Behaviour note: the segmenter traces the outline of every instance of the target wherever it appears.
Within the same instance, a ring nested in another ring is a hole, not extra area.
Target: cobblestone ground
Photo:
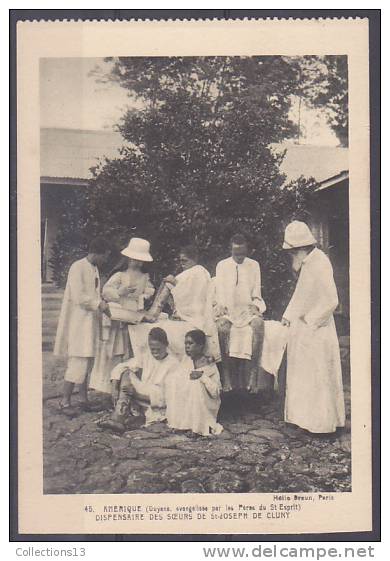
[[[268,403],[246,396],[232,395],[223,400],[220,419],[225,429],[219,437],[203,437],[171,431],[163,422],[145,428],[137,426],[120,436],[102,430],[97,427],[97,421],[109,411],[110,403],[106,396],[91,392],[91,400],[101,405],[101,412],[83,413],[73,419],[68,419],[58,411],[58,394],[63,373],[63,365],[53,364],[47,356],[44,374],[44,395],[43,416],[44,438],[44,492],[52,494],[71,493],[168,493],[267,492],[330,492],[351,490],[350,438],[350,423],[334,435],[315,436],[282,421],[280,399],[276,398]],[[350,410],[350,393],[348,385],[345,392],[347,411]]]

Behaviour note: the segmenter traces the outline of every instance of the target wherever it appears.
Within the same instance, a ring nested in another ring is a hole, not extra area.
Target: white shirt
[[[211,280],[209,272],[202,265],[196,265],[186,270],[176,276],[177,284],[170,289],[174,300],[175,310],[179,317],[184,320],[192,323],[200,329],[204,330],[204,325],[207,319],[207,300],[208,292]]]
[[[255,305],[259,309],[260,313],[264,313],[266,309],[266,305],[261,295],[261,277],[260,266],[258,262],[247,257],[240,265],[231,257],[219,262],[216,269],[216,279],[215,283],[216,289],[216,302],[220,305],[225,306],[230,314],[234,313],[251,305]]]
[[[99,322],[100,316],[98,309],[101,300],[100,293],[100,279],[97,267],[89,262],[86,257],[73,263],[69,271],[57,331],[54,354],[60,356],[85,357],[91,357],[95,356],[99,334]]]

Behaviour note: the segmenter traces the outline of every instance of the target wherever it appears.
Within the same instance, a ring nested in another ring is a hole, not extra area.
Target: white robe
[[[54,348],[54,354],[58,356],[85,357],[94,357],[97,350],[101,326],[101,315],[98,309],[100,301],[100,280],[97,267],[91,264],[86,257],[73,263],[69,271],[60,314]]]
[[[259,263],[252,259],[246,257],[241,264],[236,263],[232,257],[230,257],[221,261],[217,264],[215,281],[216,295],[216,303],[227,308],[230,321],[238,326],[246,325],[250,322],[251,318],[248,313],[248,306],[253,304],[259,309],[260,313],[265,313],[266,306],[261,293],[261,272]]]
[[[246,257],[241,264],[237,263],[230,257],[217,263],[215,282],[215,303],[227,308],[227,313],[224,317],[232,323],[230,334],[229,357],[250,360],[252,356],[252,344],[253,334],[250,323],[256,316],[249,311],[249,305],[255,305],[261,314],[266,311],[266,306],[261,293],[261,272],[259,262]]]
[[[215,362],[195,369],[192,359],[187,356],[182,361],[179,368],[167,380],[167,422],[170,427],[181,430],[191,430],[195,433],[206,436],[212,434],[220,434],[224,428],[216,421],[221,402],[220,398],[221,386],[219,372]],[[190,371],[203,371],[202,376],[194,381],[190,379]]]
[[[211,279],[207,270],[202,265],[195,265],[176,276],[176,285],[169,285],[174,302],[176,315],[182,320],[173,320],[162,318],[155,324],[142,323],[135,325],[129,325],[129,332],[134,356],[142,356],[147,348],[147,342],[149,331],[154,327],[160,327],[166,331],[168,338],[171,352],[180,360],[185,356],[184,344],[185,336],[188,331],[195,329],[202,329],[207,336],[207,351],[216,361],[220,361],[220,351],[217,330],[213,318],[211,302],[209,298]]]
[[[333,315],[338,303],[337,289],[334,282],[332,266],[327,256],[320,250],[316,248],[303,261],[295,291],[283,316],[290,321],[287,349],[287,365],[285,411],[285,421],[297,425],[314,433],[330,433],[345,425],[345,413],[339,345]]]
[[[169,353],[164,359],[160,360],[154,359],[149,350],[142,358],[132,358],[116,366],[111,373],[111,380],[119,380],[125,370],[129,369],[134,372],[140,369],[142,370],[141,378],[133,377],[133,384],[137,393],[149,397],[151,407],[165,407],[166,403],[166,383],[169,376],[177,371],[179,367],[179,363],[175,357]]]
[[[196,265],[186,270],[176,276],[176,285],[171,287],[171,291],[174,301],[176,314],[183,320],[187,321],[195,326],[199,329],[204,330],[207,322],[206,313],[206,306],[209,284],[211,280],[209,272],[202,265]]]

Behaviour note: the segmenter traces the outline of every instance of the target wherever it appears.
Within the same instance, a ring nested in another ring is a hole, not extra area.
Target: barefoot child
[[[166,418],[166,383],[168,376],[177,370],[179,365],[177,359],[168,352],[168,341],[166,333],[163,329],[156,327],[149,332],[148,341],[149,350],[141,360],[133,358],[116,366],[111,373],[112,396],[115,409],[110,420],[103,421],[98,425],[102,428],[106,428],[122,433],[126,428],[126,423],[131,416],[138,416],[139,405],[146,407],[146,424],[161,421]]]
[[[167,415],[168,425],[173,428],[183,430],[191,430],[195,433],[206,436],[212,434],[220,434],[224,428],[216,421],[221,401],[220,396],[221,386],[219,372],[215,362],[205,356],[206,336],[202,330],[192,330],[187,333],[185,339],[185,346],[186,356],[180,364],[180,369],[173,374],[168,381],[167,406]]]
[[[79,384],[79,409],[88,410],[92,407],[88,402],[88,395],[87,391],[88,377],[94,365],[99,343],[99,331],[102,314],[107,308],[107,303],[101,298],[99,269],[107,260],[110,252],[107,241],[103,238],[97,237],[90,242],[87,256],[73,263],[69,270],[57,331],[54,352],[55,356],[67,356],[67,368],[65,373],[63,395],[60,405],[61,412],[70,417],[77,415],[78,410],[71,405],[71,399],[75,384]]]

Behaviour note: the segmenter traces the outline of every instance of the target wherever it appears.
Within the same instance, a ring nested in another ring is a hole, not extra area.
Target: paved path
[[[73,419],[68,419],[58,412],[56,399],[45,399],[43,412],[44,432],[44,492],[53,494],[66,493],[149,493],[286,492],[330,492],[351,490],[350,444],[350,426],[331,436],[315,436],[295,427],[286,425],[281,419],[280,402],[276,399],[266,405],[250,397],[224,399],[221,411],[221,421],[226,430],[219,437],[203,437],[171,431],[163,422],[146,428],[139,427],[120,436],[103,431],[97,427],[97,421],[106,413],[83,413]],[[93,399],[108,409],[109,401],[96,393]],[[350,393],[346,390],[346,404],[349,412]]]

